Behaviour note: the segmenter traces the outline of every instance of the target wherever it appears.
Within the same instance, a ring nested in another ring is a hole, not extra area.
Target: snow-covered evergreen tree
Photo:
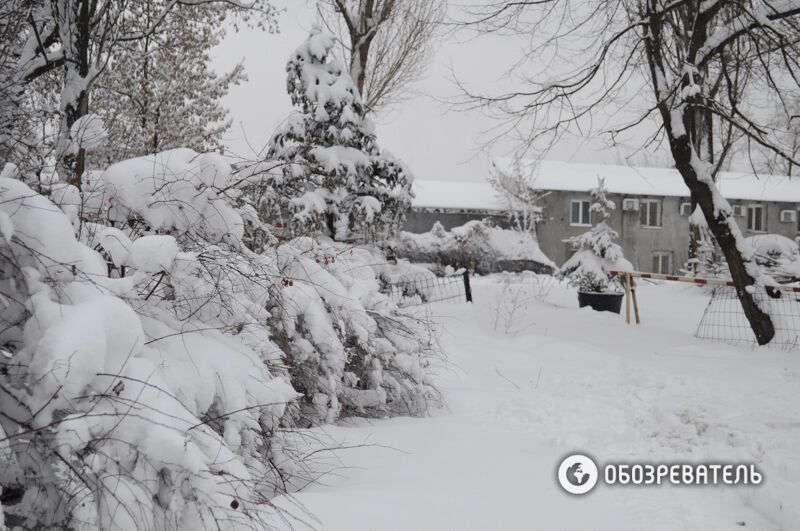
[[[684,270],[687,274],[704,278],[720,278],[729,276],[729,270],[724,256],[716,242],[712,233],[700,208],[698,206],[689,218],[690,225],[697,235],[697,242],[696,257],[688,259]]]
[[[596,221],[591,230],[565,240],[576,251],[562,266],[559,271],[559,277],[568,279],[569,283],[580,291],[590,293],[600,293],[621,287],[620,277],[609,277],[606,271],[617,270],[633,270],[632,264],[624,258],[622,248],[615,241],[618,235],[609,224],[612,212],[615,208],[614,202],[607,198],[607,191],[602,178],[598,178],[598,186],[589,192],[593,200],[590,210]]]
[[[331,57],[335,38],[315,27],[308,38],[294,53],[287,64],[287,87],[295,110],[271,142],[268,158],[286,162],[281,177],[273,183],[278,208],[293,210],[295,228],[305,231],[320,231],[339,241],[380,241],[394,234],[401,225],[410,204],[412,176],[402,163],[378,147],[372,122],[365,115],[361,99],[346,69],[340,61]]]

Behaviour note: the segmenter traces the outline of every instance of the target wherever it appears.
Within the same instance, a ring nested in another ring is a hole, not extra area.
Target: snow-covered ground
[[[428,418],[358,421],[319,430],[347,448],[328,456],[329,473],[291,498],[278,499],[277,504],[304,518],[290,521],[295,529],[317,528],[337,530],[544,529],[672,530],[677,529],[798,529],[800,520],[800,354],[764,349],[738,348],[692,337],[708,297],[700,288],[671,285],[644,285],[639,288],[642,325],[626,325],[623,317],[577,308],[574,291],[557,285],[542,302],[529,302],[521,319],[513,319],[512,334],[505,334],[502,321],[495,330],[498,302],[508,311],[512,290],[503,295],[498,276],[474,280],[475,304],[441,304],[431,307],[443,332],[441,341],[450,363],[437,377],[448,406]],[[556,483],[556,468],[562,457],[575,451],[586,452],[600,462],[756,462],[765,478],[760,486],[687,486],[611,487],[600,484],[589,494],[578,498],[564,493]]]

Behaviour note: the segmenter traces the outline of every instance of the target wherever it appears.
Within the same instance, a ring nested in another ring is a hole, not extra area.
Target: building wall
[[[611,226],[619,235],[618,243],[622,245],[625,256],[640,271],[653,271],[653,252],[668,252],[672,254],[672,273],[678,273],[688,259],[689,233],[688,216],[681,216],[680,204],[689,202],[689,198],[645,196],[636,196],[609,194],[608,198],[615,202],[616,208],[611,217]],[[590,199],[588,193],[553,191],[543,199],[543,222],[536,227],[541,250],[560,266],[571,254],[571,249],[563,240],[586,231],[588,227],[570,226],[570,205],[573,200]],[[794,239],[798,236],[797,223],[780,222],[780,210],[797,210],[799,205],[792,203],[731,201],[732,205],[760,204],[766,208],[767,225],[765,233],[778,234]],[[647,228],[640,224],[640,211],[622,211],[624,198],[649,199],[660,199],[662,203],[662,223],[660,228]],[[740,216],[737,221],[745,237],[763,233],[747,230],[747,216]]]
[[[689,198],[609,194],[608,198],[615,202],[616,207],[611,218],[611,226],[619,235],[618,243],[622,246],[626,257],[638,271],[653,272],[653,252],[669,252],[672,257],[672,273],[679,273],[688,258],[689,234],[688,216],[681,216],[680,204],[689,202]],[[552,191],[540,201],[543,220],[537,227],[537,235],[541,250],[558,265],[563,264],[572,252],[565,239],[585,232],[591,227],[570,225],[570,205],[572,200],[591,199],[588,193]],[[413,209],[407,214],[404,230],[416,233],[428,232],[437,220],[448,230],[472,220],[479,220],[491,216],[499,226],[507,225],[507,218],[501,214],[491,215],[487,212],[453,211],[433,211],[429,209]],[[798,235],[798,222],[780,222],[780,210],[798,210],[800,204],[771,202],[730,201],[731,205],[747,206],[753,204],[765,205],[767,222],[765,233],[779,234],[794,240]],[[660,228],[647,228],[640,225],[640,211],[622,211],[624,198],[661,199],[662,224]],[[747,218],[744,214],[736,219],[745,237],[760,234],[747,229]]]
[[[493,219],[499,226],[503,226],[506,220],[506,216],[499,214],[492,214],[487,212],[475,211],[461,211],[457,212],[447,211],[434,211],[427,209],[412,208],[407,214],[403,229],[408,232],[417,233],[422,233],[430,231],[436,221],[439,221],[444,227],[448,231],[455,227],[461,226],[470,221],[477,220],[481,220],[488,217]]]

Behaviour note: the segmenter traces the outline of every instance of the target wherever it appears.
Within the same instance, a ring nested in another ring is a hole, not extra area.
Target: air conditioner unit
[[[639,200],[634,198],[627,198],[623,200],[623,211],[639,211]]]
[[[733,215],[737,217],[742,217],[746,215],[746,209],[744,206],[740,205],[733,205]]]
[[[691,202],[684,202],[680,204],[680,215],[684,217],[689,217],[692,213],[691,206]]]
[[[797,219],[797,212],[794,210],[781,210],[780,213],[780,221],[784,223],[795,223]]]

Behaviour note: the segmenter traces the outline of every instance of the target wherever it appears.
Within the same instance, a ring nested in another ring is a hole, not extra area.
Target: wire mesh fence
[[[696,331],[695,337],[733,344],[746,345],[757,345],[756,340],[744,313],[734,287],[718,286],[713,289],[711,297]],[[759,306],[767,310],[772,319],[775,330],[775,338],[767,345],[785,350],[800,349],[800,295],[789,291],[780,291],[768,292],[760,290],[753,294]]]
[[[398,306],[404,307],[436,302],[471,302],[472,298],[468,273],[441,277],[430,274],[418,274],[406,275],[400,278],[385,283],[384,290]]]

